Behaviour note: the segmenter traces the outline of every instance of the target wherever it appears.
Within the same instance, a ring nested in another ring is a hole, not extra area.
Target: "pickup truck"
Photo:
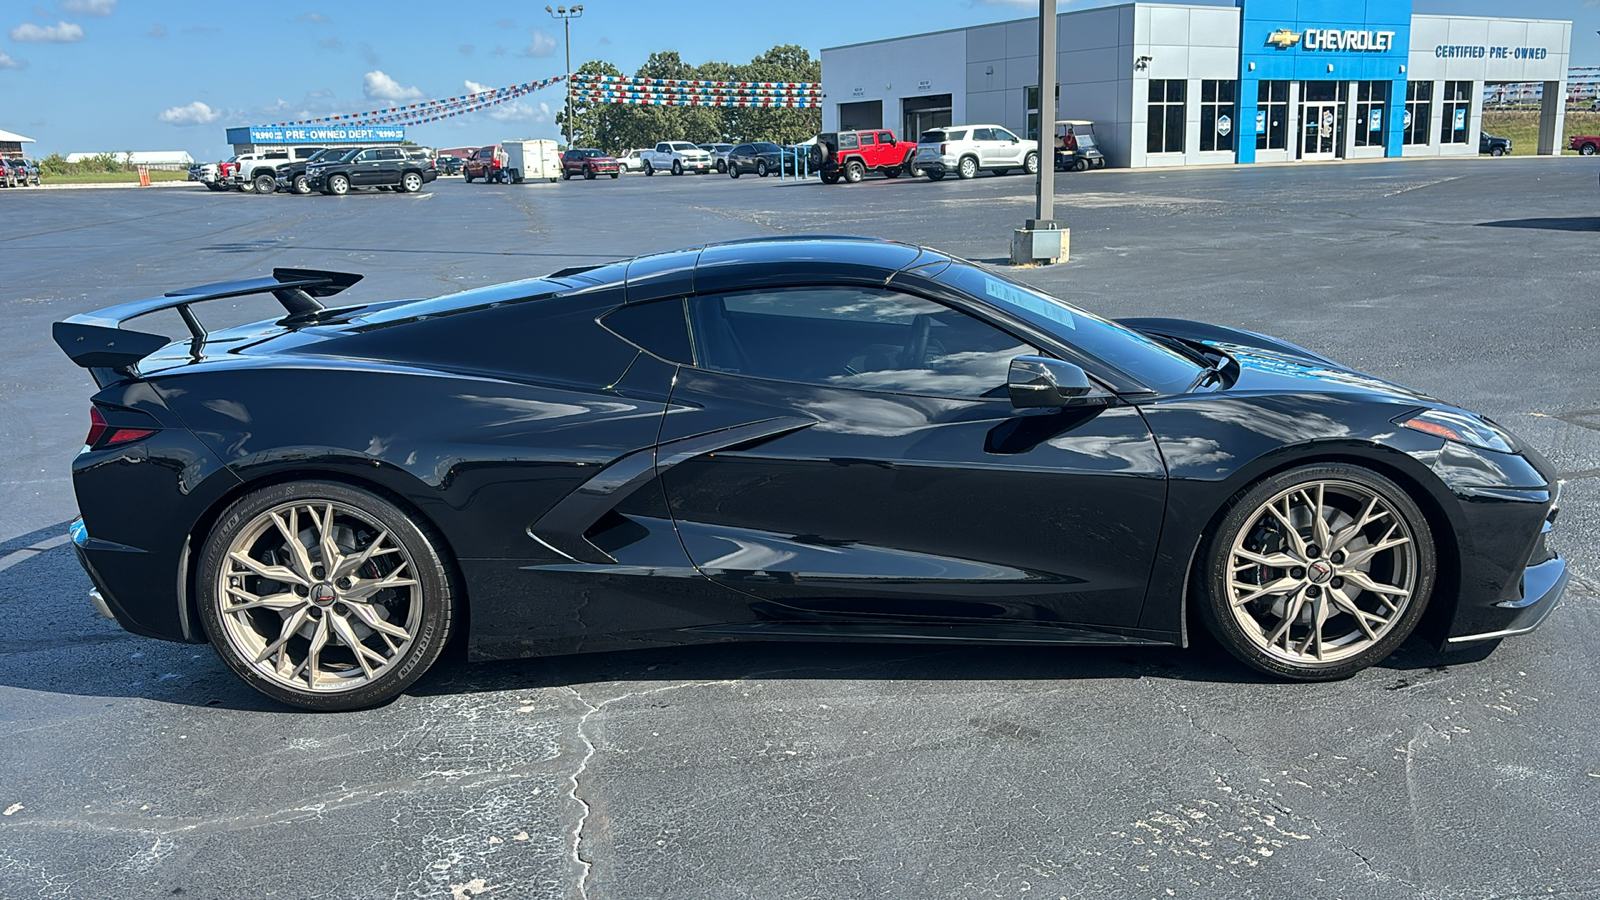
[[[223,180],[223,185],[234,187],[245,193],[272,194],[277,190],[277,178],[276,167],[291,162],[291,154],[287,149],[238,155],[233,161],[238,165]]]
[[[1592,156],[1600,151],[1600,136],[1580,136],[1571,137],[1568,148],[1584,156]]]
[[[470,183],[477,179],[481,179],[486,183],[509,182],[510,178],[506,170],[507,154],[500,145],[489,145],[479,149],[471,155],[463,165],[462,173],[466,182]]]
[[[681,175],[686,170],[692,170],[699,174],[706,174],[713,166],[711,154],[693,144],[686,141],[664,141],[657,144],[654,149],[641,154],[644,161],[644,171],[647,176],[653,175],[656,170],[670,171],[675,175]]]
[[[891,130],[864,130],[819,134],[810,152],[812,165],[825,184],[833,184],[841,180],[851,184],[861,181],[869,171],[876,171],[889,178],[896,178],[903,172],[912,172],[917,145],[913,142],[899,142]]]

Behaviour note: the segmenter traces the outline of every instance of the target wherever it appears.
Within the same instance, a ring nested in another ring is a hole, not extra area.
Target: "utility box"
[[[1011,258],[1012,265],[1053,264],[1068,259],[1070,244],[1070,229],[1021,228],[1014,230]]]
[[[560,177],[562,168],[557,142],[553,140],[505,140],[501,145],[506,156],[505,169],[512,183],[521,183],[526,180],[545,179],[553,183]]]

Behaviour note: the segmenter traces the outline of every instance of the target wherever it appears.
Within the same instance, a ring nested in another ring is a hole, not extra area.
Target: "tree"
[[[574,96],[571,106],[573,113],[572,145],[576,147],[600,147],[616,151],[627,149],[614,144],[618,122],[615,113],[618,105],[592,101]],[[583,63],[577,70],[575,74],[621,76],[621,71],[611,63],[598,60]],[[566,108],[564,104],[556,115],[556,123],[562,134],[566,134]]]

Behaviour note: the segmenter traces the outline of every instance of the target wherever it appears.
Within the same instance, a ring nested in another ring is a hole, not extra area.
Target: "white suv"
[[[1037,174],[1039,163],[1038,143],[1021,139],[1002,126],[978,124],[950,126],[929,130],[921,135],[914,159],[915,167],[922,170],[930,180],[939,181],[951,170],[964,179],[974,178],[982,169],[1004,174],[1013,169],[1021,169],[1029,175]]]

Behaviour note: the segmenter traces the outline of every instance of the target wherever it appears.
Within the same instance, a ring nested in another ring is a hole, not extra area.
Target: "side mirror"
[[[1096,389],[1083,369],[1071,363],[1042,357],[1024,356],[1013,359],[1010,364],[1007,387],[1013,406],[1019,408],[1055,408],[1107,399],[1108,395]]]

